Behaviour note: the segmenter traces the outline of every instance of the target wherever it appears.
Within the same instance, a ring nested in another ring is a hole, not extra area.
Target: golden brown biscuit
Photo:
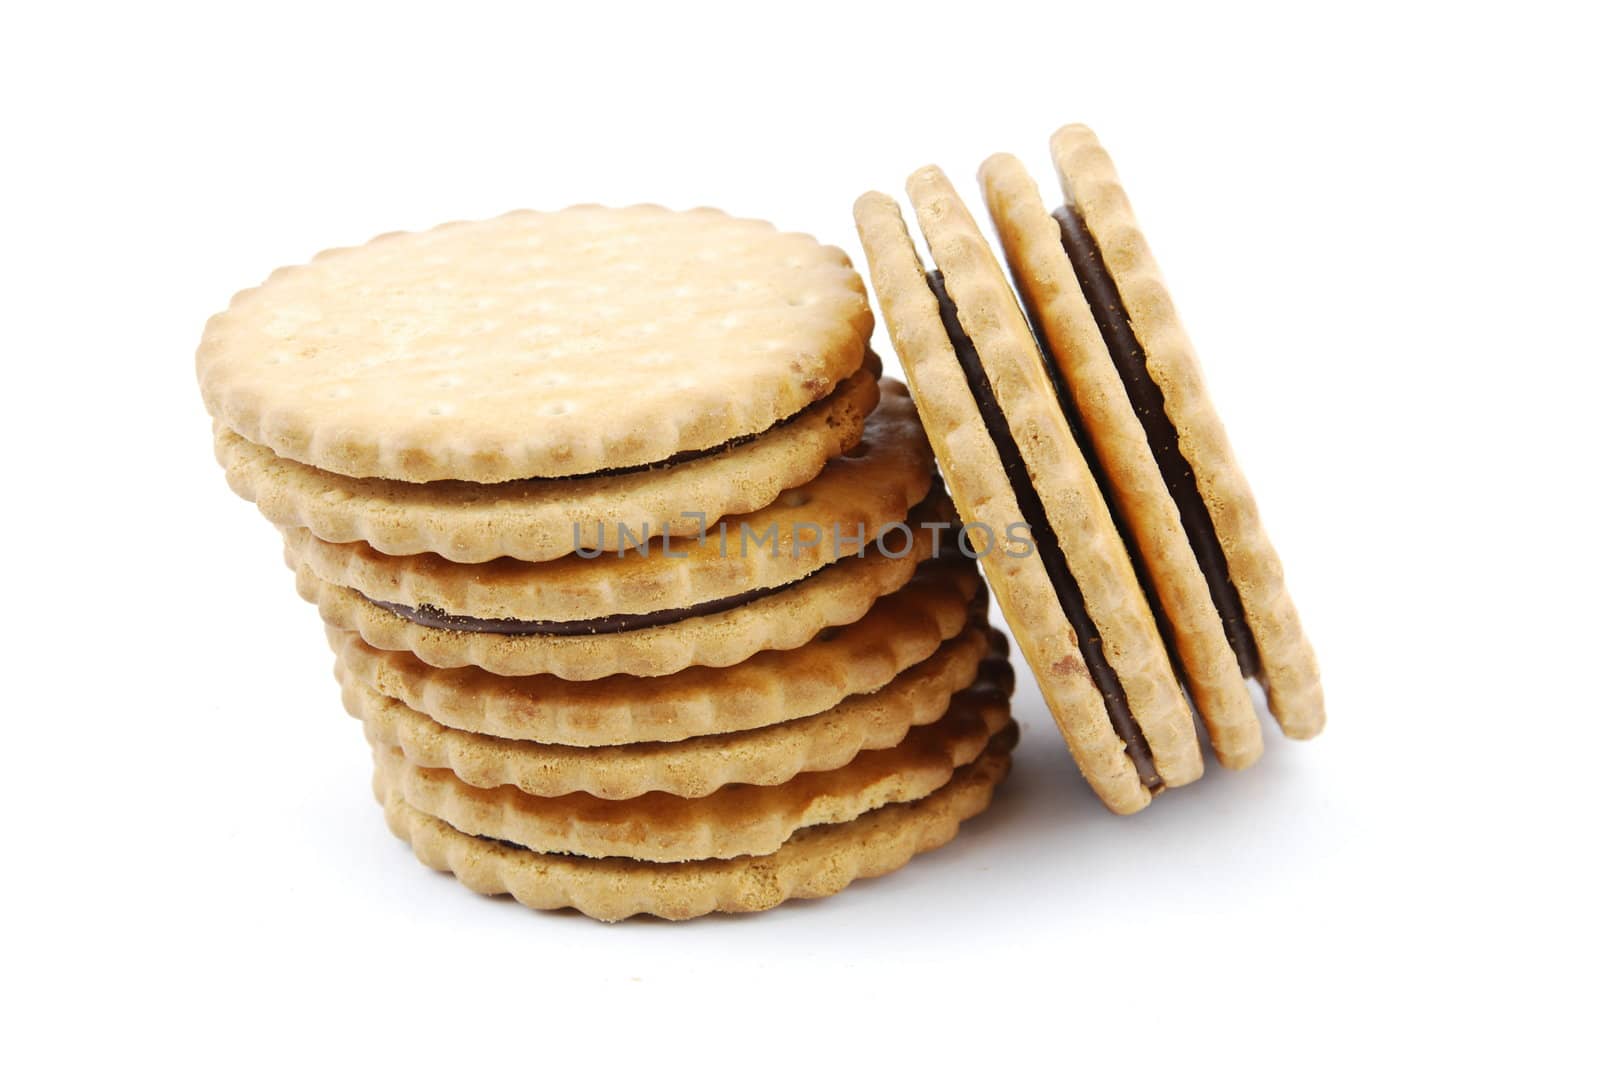
[[[907,669],[931,657],[970,622],[986,618],[987,601],[973,564],[956,558],[930,560],[903,588],[876,601],[860,620],[822,633],[797,649],[763,651],[736,665],[720,668],[692,666],[669,676],[650,678],[615,676],[577,683],[549,675],[503,677],[476,667],[442,668],[427,665],[408,652],[376,649],[352,632],[330,628],[327,635],[345,675],[449,728],[498,738],[577,747],[681,741],[698,736],[747,731],[821,713],[854,696],[879,690]]]
[[[216,424],[214,450],[232,488],[278,526],[308,528],[317,538],[331,542],[364,542],[391,556],[432,553],[454,562],[475,563],[503,557],[542,562],[572,553],[575,547],[616,551],[624,530],[687,537],[723,517],[754,511],[816,476],[827,461],[855,447],[879,398],[877,357],[870,354],[868,364],[844,381],[826,398],[752,439],[695,459],[603,476],[531,479],[489,484],[444,480],[421,483],[343,476],[281,457]]]
[[[1284,582],[1282,565],[1263,528],[1256,503],[1205,388],[1199,364],[1110,159],[1089,128],[1073,124],[1055,132],[1050,147],[1067,203],[1061,217],[1063,238],[1108,347],[1130,392],[1143,388],[1149,398],[1136,405],[1164,479],[1172,493],[1243,674],[1262,677],[1273,712],[1287,736],[1307,739],[1320,731],[1326,717],[1317,663]],[[1069,344],[1067,365],[1077,363]]]
[[[871,193],[857,201],[856,216],[880,306],[962,521],[992,533],[996,544],[982,558],[989,581],[1081,770],[1108,807],[1123,814],[1145,807],[1153,792],[1199,777],[1201,762],[1191,720],[1144,598],[1100,493],[1048,391],[1039,397],[1043,368],[1020,311],[970,217],[938,171],[924,168],[907,183],[942,276],[926,274],[893,200]],[[1033,542],[1019,554],[998,545],[998,535],[1025,521]]]
[[[1138,412],[1110,355],[1063,244],[1061,225],[1046,208],[1032,179],[1016,158],[999,153],[984,162],[980,175],[987,203],[1027,312],[1066,390],[1063,401],[1083,426],[1105,478],[1103,483],[1133,541],[1172,637],[1174,650],[1215,751],[1225,766],[1242,769],[1257,760],[1262,748],[1259,720],[1175,500],[1169,491]]]
[[[573,908],[600,920],[615,921],[641,913],[682,920],[716,912],[765,911],[787,900],[830,896],[861,878],[879,876],[904,866],[914,855],[940,847],[954,838],[961,822],[985,810],[1009,769],[1014,734],[1002,733],[981,758],[956,773],[945,787],[917,802],[887,805],[850,822],[802,829],[771,855],[680,863],[649,863],[623,859],[593,859],[537,852],[461,832],[411,807],[378,769],[373,785],[392,833],[409,843],[421,863],[451,872],[469,888],[487,895],[509,894],[526,906],[539,909]]]
[[[303,528],[284,531],[292,555],[326,583],[355,589],[376,602],[430,607],[449,615],[534,621],[562,621],[653,614],[741,597],[750,592],[776,590],[797,582],[884,535],[890,526],[903,523],[914,505],[927,496],[933,484],[933,457],[904,386],[890,380],[859,444],[849,454],[832,459],[812,482],[786,491],[763,509],[707,524],[705,531],[663,543],[640,531],[626,552],[571,554],[554,560],[529,563],[507,558],[467,566],[432,554],[397,556],[383,554],[364,543],[327,543]]]
[[[557,212],[520,211],[492,219],[382,236],[361,247],[326,251],[307,264],[279,270],[209,321],[195,359],[202,395],[212,416],[240,436],[296,461],[343,475],[419,482],[446,479],[482,482],[592,474],[674,460],[765,431],[825,396],[862,364],[873,324],[860,280],[840,250],[709,209],[675,212],[654,206],[580,206]]]
[[[449,770],[416,766],[398,748],[376,747],[373,754],[388,783],[413,807],[467,834],[513,843],[538,852],[669,862],[770,855],[801,828],[850,821],[877,807],[921,799],[942,787],[959,768],[979,758],[991,738],[1011,726],[1008,695],[991,676],[950,698],[946,712],[931,723],[916,726],[894,747],[861,752],[837,769],[807,772],[775,785],[727,784],[700,798],[685,798],[658,791],[623,799],[602,799],[577,791],[554,797],[534,796],[511,786],[484,789],[466,785]]]
[[[972,684],[981,668],[1010,685],[1002,637],[976,622],[875,692],[852,695],[825,712],[744,731],[716,733],[668,743],[650,742],[597,747],[576,747],[497,738],[449,728],[361,683],[340,664],[335,670],[342,683],[346,710],[363,721],[369,743],[383,749],[396,748],[415,766],[449,770],[466,785],[484,790],[508,785],[530,795],[550,797],[579,792],[601,799],[627,799],[654,792],[695,799],[732,784],[778,785],[806,772],[838,769],[863,752],[895,747],[911,729],[942,717],[953,695]],[[998,640],[1000,645],[986,662],[984,656]]]
[[[582,682],[612,675],[663,676],[693,665],[727,666],[741,661],[762,650],[798,648],[824,629],[857,621],[877,599],[904,586],[931,553],[938,531],[930,526],[949,523],[949,499],[939,490],[912,511],[906,522],[904,540],[890,545],[875,541],[859,556],[847,557],[791,585],[768,592],[751,592],[749,600],[735,599],[733,605],[705,604],[659,615],[613,616],[568,622],[525,622],[513,620],[460,618],[436,613],[430,608],[376,602],[354,589],[325,582],[286,543],[286,560],[296,573],[297,592],[317,607],[327,625],[359,632],[367,644],[387,650],[408,650],[430,665],[448,668],[474,665],[505,676],[548,674]]]

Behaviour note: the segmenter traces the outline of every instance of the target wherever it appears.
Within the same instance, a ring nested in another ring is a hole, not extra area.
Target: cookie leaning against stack
[[[991,585],[1083,774],[1110,810],[1125,814],[1143,808],[1156,793],[1190,782],[1202,773],[1197,737],[1179,682],[1186,683],[1217,756],[1227,767],[1247,767],[1260,755],[1260,730],[1244,681],[1259,676],[1287,736],[1314,736],[1324,720],[1317,670],[1251,497],[1201,382],[1198,367],[1106,155],[1085,127],[1066,127],[1051,140],[1067,204],[1053,219],[1020,164],[1003,154],[986,161],[980,178],[1022,298],[1021,304],[973,219],[942,172],[930,166],[911,175],[906,188],[936,268],[926,273],[894,200],[871,192],[857,201],[856,219],[883,312],[962,520],[998,533],[1022,518],[1033,532],[1037,553],[1022,558],[990,553],[983,560]]]
[[[716,212],[580,207],[389,236],[277,273],[208,324],[196,365],[229,484],[280,527],[299,590],[324,616],[347,709],[363,721],[375,757],[375,788],[391,827],[428,865],[453,871],[471,888],[606,918],[758,910],[792,897],[824,896],[949,840],[960,821],[985,808],[1014,741],[1003,647],[985,623],[986,596],[972,563],[938,552],[938,528],[954,518],[905,388],[879,379],[863,285],[839,250]]]

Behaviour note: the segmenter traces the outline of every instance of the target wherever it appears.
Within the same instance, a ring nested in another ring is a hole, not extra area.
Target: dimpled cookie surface
[[[481,482],[575,475],[652,464],[762,432],[821,398],[862,364],[872,322],[862,284],[841,250],[705,208],[681,213],[647,205],[621,209],[584,206],[553,213],[529,212],[380,237],[363,246],[326,252],[305,265],[280,270],[209,321],[195,361],[207,409],[227,428],[279,455],[336,473],[416,481],[459,479]]]

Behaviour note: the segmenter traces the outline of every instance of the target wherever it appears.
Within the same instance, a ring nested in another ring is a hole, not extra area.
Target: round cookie
[[[856,219],[884,317],[958,511],[964,522],[998,534],[1025,517],[1017,496],[1032,474],[1019,458],[1010,472],[976,399],[936,295],[893,199],[871,192],[856,201]],[[1157,742],[1167,749],[1164,769],[1149,752],[1139,762],[1132,750],[1147,740],[1118,726],[1086,660],[1094,654],[1082,646],[1040,552],[1012,555],[992,546],[981,558],[991,586],[1081,771],[1106,805],[1117,813],[1131,813],[1149,804],[1152,766],[1161,784],[1179,785],[1200,774],[1198,747],[1191,724],[1185,738],[1177,713],[1161,693],[1177,690],[1174,681],[1155,694],[1159,733],[1146,745],[1153,754]],[[1057,533],[1068,558],[1075,549],[1099,565],[1096,579],[1109,582],[1123,602],[1141,599],[1126,559],[1115,569],[1115,533],[1101,503],[1097,515],[1092,477],[1084,486],[1081,457],[1064,475],[1075,478],[1070,504],[1078,526]],[[960,206],[934,187],[914,194],[936,229],[941,248],[960,274],[963,294],[993,295],[992,279],[977,275],[978,263],[963,232],[952,235],[943,227],[960,228],[950,214]],[[986,344],[999,334],[1006,350],[1021,349],[1014,320],[998,319],[982,328]],[[968,315],[1003,316],[1003,301],[969,302]],[[1147,637],[1129,654],[1137,665],[1152,665],[1152,642]],[[1026,432],[1035,436],[1055,431],[1037,412]],[[1055,442],[1057,460],[1072,445]]]
[[[1051,152],[1069,208],[1080,218],[1109,281],[1121,321],[1142,353],[1149,378],[1159,390],[1166,419],[1203,507],[1200,512],[1225,563],[1226,580],[1237,594],[1248,634],[1235,644],[1247,676],[1260,672],[1272,712],[1287,736],[1304,739],[1318,734],[1325,722],[1324,697],[1316,660],[1284,581],[1282,565],[1265,532],[1254,497],[1234,457],[1224,429],[1205,388],[1200,366],[1109,156],[1088,128],[1073,124],[1057,131],[1050,140]],[[1228,587],[1212,584],[1212,591],[1226,599]],[[1232,611],[1222,611],[1225,624],[1234,618]]]
[[[691,460],[602,476],[520,480],[491,485],[448,479],[423,483],[343,476],[283,458],[217,424],[214,450],[233,490],[279,526],[308,528],[318,539],[338,543],[361,541],[390,556],[433,553],[454,562],[475,563],[503,557],[542,562],[572,553],[575,547],[617,551],[621,530],[692,536],[702,522],[686,514],[698,511],[706,523],[765,507],[784,491],[810,481],[830,459],[855,447],[879,398],[877,358],[869,353],[866,365],[839,384],[831,394],[755,438]]]
[[[826,631],[798,649],[761,651],[739,664],[722,668],[692,666],[670,676],[642,679],[620,676],[578,683],[547,675],[508,678],[474,667],[443,669],[424,663],[408,652],[375,649],[353,632],[329,628],[328,637],[341,671],[348,677],[448,728],[497,738],[576,747],[683,741],[692,737],[746,731],[823,713],[853,696],[882,689],[905,670],[931,657],[970,622],[986,618],[987,600],[972,562],[947,557],[926,562],[906,586],[876,601],[859,621]]]
[[[927,496],[933,481],[933,457],[903,384],[886,382],[882,399],[856,449],[829,462],[812,482],[785,492],[763,509],[708,525],[706,532],[608,554],[571,554],[555,560],[532,563],[505,558],[468,567],[431,554],[398,557],[382,554],[364,543],[327,543],[301,528],[284,532],[292,556],[329,584],[352,588],[376,602],[430,608],[452,616],[530,621],[573,621],[617,615],[645,615],[734,599],[748,592],[778,590],[832,564],[906,519],[913,506]],[[777,534],[769,546],[739,551],[746,540],[770,531]]]
[[[398,749],[413,766],[448,770],[464,784],[483,790],[509,786],[529,795],[552,797],[576,792],[603,799],[628,799],[655,792],[696,799],[731,784],[778,785],[804,773],[841,768],[862,752],[896,747],[911,729],[942,717],[954,695],[972,684],[981,669],[1010,692],[1010,677],[1002,635],[976,622],[925,659],[874,692],[853,695],[823,713],[760,728],[697,737],[674,743],[646,743],[587,748],[499,739],[449,728],[362,684],[339,667],[346,709],[364,723],[367,738],[375,748]]]
[[[802,829],[769,856],[664,864],[622,859],[593,859],[536,852],[464,833],[411,807],[378,769],[373,785],[392,833],[409,844],[422,864],[451,872],[467,887],[486,895],[509,894],[528,907],[539,909],[573,908],[593,918],[614,922],[640,913],[682,920],[716,912],[749,912],[769,909],[791,898],[808,899],[833,895],[856,880],[896,871],[917,854],[948,844],[965,820],[985,810],[1009,769],[1014,733],[1002,733],[981,758],[958,771],[945,787],[914,803],[887,805],[850,822]]]
[[[1042,202],[1036,185],[1016,157],[998,153],[985,161],[979,173],[987,204],[1037,337],[1048,343],[1047,357],[1053,361],[1106,476],[1105,483],[1134,542],[1167,623],[1191,696],[1206,726],[1213,749],[1225,766],[1236,769],[1250,766],[1262,752],[1262,738],[1253,703],[1175,501],[1167,487],[1151,445],[1063,246],[1061,226]]]
[[[1100,639],[1078,635],[1092,676],[1100,658],[1109,672],[1097,680],[1115,725],[1122,703],[1137,736],[1143,736],[1154,770],[1143,775],[1151,788],[1178,787],[1200,777],[1202,766],[1191,711],[1170,663],[1164,643],[1096,479],[1079,448],[1050,383],[1039,350],[1006,277],[975,222],[941,170],[925,166],[910,177],[906,187],[950,303],[940,314],[960,321],[946,327],[965,335],[978,365],[966,371],[998,405],[993,420],[1012,441],[1023,470],[1011,474],[1033,491],[1042,514],[1032,520],[1038,552],[1049,571],[1045,533],[1060,546],[1064,576],[1051,576],[1057,589],[1066,581],[1077,589],[1076,597],[1058,592],[1058,598],[1081,600],[1083,615]],[[1138,758],[1138,744],[1129,740],[1130,754]],[[1002,463],[1009,461],[1000,439]],[[1029,505],[1019,496],[1025,518]]]
[[[656,206],[579,206],[557,212],[520,211],[493,219],[383,236],[360,247],[327,251],[307,264],[280,270],[208,322],[195,359],[201,394],[213,417],[233,432],[286,458],[343,475],[419,482],[446,479],[490,483],[523,478],[583,475],[675,460],[765,431],[826,395],[862,364],[872,323],[861,281],[840,250],[710,209],[675,212]]]
[[[544,798],[507,786],[487,790],[466,785],[447,770],[415,766],[396,748],[376,748],[373,753],[389,784],[414,808],[448,823],[460,832],[516,844],[541,853],[564,853],[592,858],[615,857],[662,863],[770,855],[802,827],[848,822],[878,807],[921,799],[946,785],[956,770],[979,758],[991,738],[1011,726],[1008,694],[986,680],[952,697],[942,718],[912,729],[895,747],[863,752],[838,769],[805,773],[777,785],[728,784],[701,798],[688,799],[658,792],[621,800],[599,799],[580,792]]]
[[[286,559],[296,571],[297,591],[317,606],[325,622],[338,628],[356,630],[369,645],[390,650],[409,650],[426,663],[445,668],[475,665],[501,675],[520,676],[549,673],[573,681],[588,681],[616,674],[651,677],[672,674],[690,665],[725,666],[740,662],[761,650],[799,647],[824,629],[858,620],[878,598],[901,588],[932,552],[935,534],[927,525],[949,524],[949,501],[940,490],[922,503],[907,517],[908,539],[887,549],[874,543],[860,557],[847,557],[791,585],[724,609],[695,608],[694,616],[670,616],[661,624],[630,620],[613,629],[619,618],[603,618],[577,623],[530,623],[540,631],[511,635],[479,627],[508,623],[424,616],[427,609],[378,604],[353,589],[324,582],[286,546]]]

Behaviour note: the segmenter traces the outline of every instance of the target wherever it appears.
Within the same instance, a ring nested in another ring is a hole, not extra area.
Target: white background
[[[180,1062],[359,1056],[451,1064],[933,1065],[1047,1061],[1080,1067],[1593,1056],[1595,665],[1596,202],[1594,25],[1527,6],[1219,8],[971,4],[877,15],[865,5],[498,8],[59,8],[7,14],[0,40],[3,89],[5,596],[4,1044],[32,1062],[148,1054]],[[713,204],[841,243],[860,264],[850,203],[937,161],[978,207],[973,173],[989,151],[1016,151],[1047,183],[1046,136],[1072,120],[1092,123],[1113,153],[1178,300],[1325,667],[1331,722],[1319,741],[1292,745],[1269,728],[1268,755],[1247,774],[1217,770],[1134,818],[1114,819],[1090,797],[1026,679],[1016,703],[1026,731],[1004,797],[946,850],[832,899],[747,918],[608,926],[480,898],[421,868],[381,824],[358,726],[342,714],[315,612],[295,598],[271,528],[224,487],[190,362],[204,319],[276,266],[389,230],[579,201]]]

